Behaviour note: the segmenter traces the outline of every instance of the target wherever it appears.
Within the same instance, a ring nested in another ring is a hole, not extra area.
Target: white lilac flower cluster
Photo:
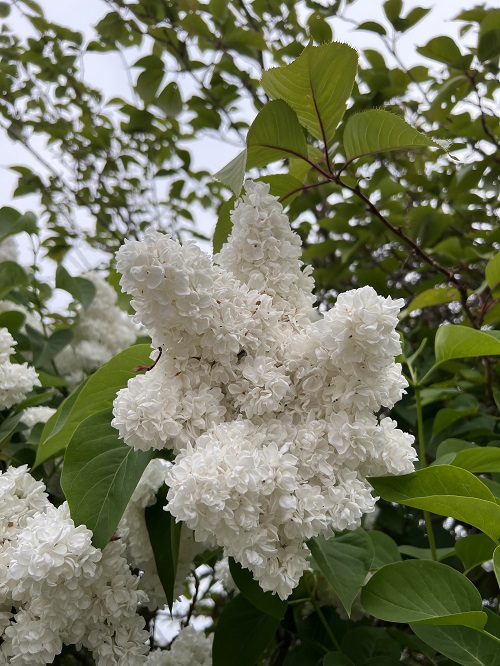
[[[0,328],[0,409],[9,408],[25,399],[27,393],[31,391],[35,386],[40,386],[40,382],[36,370],[26,363],[20,364],[14,364],[10,362],[10,357],[14,352],[14,346],[17,344],[12,336],[6,328]]]
[[[91,532],[84,526],[74,527],[66,502],[57,508],[49,502],[43,483],[34,479],[25,467],[11,467],[0,476],[0,609],[0,664],[33,665],[50,664],[61,651],[63,644],[86,648],[91,651],[98,666],[139,666],[145,662],[149,634],[143,630],[144,620],[136,613],[138,604],[145,602],[145,594],[137,590],[138,578],[132,575],[123,554],[125,546],[118,540],[111,542],[101,551],[91,545]]]
[[[413,469],[413,438],[397,429],[395,421],[374,416],[382,407],[391,408],[401,397],[407,384],[394,357],[400,353],[400,341],[395,329],[403,301],[380,297],[370,286],[340,294],[334,307],[319,319],[313,307],[313,283],[309,269],[300,265],[301,244],[276,198],[270,195],[267,184],[246,182],[246,194],[232,212],[233,232],[214,261],[191,241],[181,245],[168,236],[150,230],[142,241],[127,241],[116,256],[123,290],[132,295],[136,322],[143,325],[151,335],[154,347],[161,348],[161,357],[150,371],[134,378],[115,398],[113,423],[126,443],[140,450],[171,448],[177,455],[165,478],[169,487],[167,510],[194,531],[197,540],[219,544],[224,552],[252,571],[262,588],[287,599],[307,566],[307,539],[360,526],[362,515],[373,511],[375,502],[365,476],[407,473]]]
[[[36,406],[25,409],[22,415],[21,420],[30,430],[38,423],[46,423],[56,410],[53,408],[45,406]]]
[[[167,602],[158,573],[146,523],[144,510],[155,503],[157,490],[163,485],[169,464],[161,459],[153,459],[146,468],[129,502],[116,532],[126,546],[125,557],[132,567],[141,571],[141,578],[140,587],[148,596],[147,606],[152,610],[162,608]],[[205,544],[196,543],[192,530],[183,525],[181,533],[174,591],[174,597],[178,598],[182,594],[185,580],[193,565],[194,556],[206,548]]]
[[[117,304],[117,295],[114,289],[99,275],[91,271],[82,276],[94,284],[96,291],[94,298],[87,310],[81,310],[71,343],[56,357],[55,361],[59,372],[69,378],[70,383],[77,383],[82,380],[85,374],[92,373],[119,352],[135,343],[137,335],[137,329],[125,312],[120,309]]]
[[[197,630],[191,626],[187,626],[181,630],[168,651],[160,650],[155,650],[150,653],[146,662],[146,666],[212,666],[212,653],[213,633],[207,637],[203,632]]]
[[[19,257],[19,249],[16,240],[14,236],[9,236],[0,241],[0,262],[10,261],[17,262]]]

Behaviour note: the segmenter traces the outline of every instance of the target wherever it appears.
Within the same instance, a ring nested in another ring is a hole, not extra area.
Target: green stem
[[[420,465],[421,469],[427,467],[425,448],[423,417],[420,389],[420,385],[415,381],[413,388],[414,388],[417,416],[417,421]],[[430,513],[428,511],[424,511],[424,517],[429,544],[433,560],[437,561],[438,559],[434,535]]]
[[[326,619],[314,595],[311,595],[310,599],[320,620],[324,627],[332,643],[337,651],[341,652],[341,648]]]

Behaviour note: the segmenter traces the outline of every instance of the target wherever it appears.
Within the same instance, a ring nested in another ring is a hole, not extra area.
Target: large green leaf
[[[347,102],[355,80],[358,58],[356,51],[346,44],[332,43],[319,46],[307,46],[296,60],[289,65],[268,70],[262,77],[262,85],[265,91],[271,98],[285,100],[296,113],[300,122],[316,138],[330,144],[336,129],[345,112]]]
[[[214,636],[213,651],[213,666],[255,666],[264,651],[273,639],[280,622],[278,618],[273,617],[258,610],[243,594],[239,594],[226,605],[217,623]]]
[[[500,355],[500,341],[487,333],[463,326],[457,325],[443,325],[438,329],[435,339],[435,352],[436,360],[438,364],[454,359],[487,356]]]
[[[444,564],[427,560],[407,560],[387,565],[375,573],[361,591],[361,602],[365,610],[372,615],[384,621],[402,623],[419,622],[435,624],[457,624],[482,628],[486,622],[486,617],[482,610],[482,598],[475,586],[463,575]]]
[[[111,426],[112,413],[109,408],[93,414],[87,418],[78,426],[66,450],[61,480],[61,484],[70,508],[71,517],[77,525],[83,524],[93,531],[93,544],[99,548],[103,548],[112,536],[136,486],[149,462],[153,456],[153,452],[136,451],[121,441],[115,428]]]
[[[151,350],[149,345],[144,344],[134,346],[120,353],[99,369],[88,379],[71,402],[67,401],[63,402],[56,413],[47,423],[42,434],[37,453],[35,467],[61,451],[68,445],[78,425],[88,416],[112,405],[118,390],[126,386],[129,379],[136,375],[134,368],[148,363]]]
[[[378,477],[369,479],[376,492],[385,500],[456,518],[476,527],[496,541],[500,536],[500,507],[496,502],[494,495],[478,478],[468,471],[449,465],[436,465],[407,475],[392,477]]]
[[[182,523],[177,523],[172,515],[164,510],[168,489],[164,484],[158,492],[155,504],[145,508],[145,519],[159,577],[171,612],[175,599],[174,592],[178,561],[181,532],[183,528]]]
[[[245,170],[255,167],[265,166],[274,161],[292,157],[308,160],[308,150],[305,135],[296,115],[289,105],[279,99],[268,104],[258,113],[249,130],[247,137],[247,149],[241,153],[222,169],[213,176],[219,180],[228,187],[238,196],[243,185]]]
[[[415,310],[422,309],[426,307],[444,304],[459,300],[459,293],[457,289],[453,287],[434,287],[420,292],[400,314],[400,319],[402,319]]]
[[[474,473],[485,473],[500,472],[500,448],[487,446],[485,447],[476,447],[458,452],[450,463],[451,464]]]
[[[287,607],[287,602],[282,600],[276,595],[269,592],[264,592],[249,570],[244,568],[237,562],[233,558],[229,558],[229,565],[231,574],[236,585],[240,591],[258,610],[280,620],[283,617]]]
[[[466,56],[462,56],[461,52],[455,41],[449,36],[440,36],[432,39],[425,45],[416,49],[418,53],[428,58],[456,68],[461,68],[469,62]]]
[[[415,634],[422,640],[446,657],[463,666],[500,666],[500,641],[490,634],[467,627],[459,626],[446,626],[446,627],[418,624],[410,626]]]
[[[414,129],[398,116],[390,112],[378,109],[365,111],[350,116],[346,124],[343,137],[344,151],[348,161],[366,155],[395,150],[429,147],[437,147],[434,141]]]
[[[397,561],[400,561],[402,558],[395,541],[388,535],[378,530],[370,530],[367,533],[372,543],[374,551],[374,556],[370,567],[372,571],[379,569],[387,564]]]
[[[307,542],[311,551],[315,564],[328,581],[338,596],[348,615],[350,615],[352,604],[363,584],[370,569],[374,554],[372,542],[365,530],[360,528],[355,531],[346,533],[327,540],[322,537],[317,537]]]
[[[248,132],[247,139],[247,169],[266,165],[280,159],[294,157],[308,160],[308,150],[305,135],[295,112],[284,101],[277,100],[268,103],[257,115]]]

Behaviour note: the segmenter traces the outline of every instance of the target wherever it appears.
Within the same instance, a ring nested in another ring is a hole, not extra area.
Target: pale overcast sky
[[[437,0],[433,2],[426,0],[405,0],[403,16],[414,6],[432,7],[432,11],[413,29],[404,35],[399,42],[400,55],[407,66],[411,66],[423,60],[415,51],[415,47],[424,44],[431,38],[439,34],[449,34],[453,39],[457,37],[459,24],[449,20],[464,8],[472,8],[478,0]],[[93,34],[92,28],[110,9],[103,0],[38,0],[49,18],[57,22],[83,31],[90,40]],[[118,95],[126,97],[129,88],[122,61],[116,54],[87,54],[85,58],[85,75],[89,83],[104,90],[108,99]],[[11,196],[16,178],[6,168],[10,165],[26,165],[36,169],[40,167],[20,144],[11,142],[4,134],[0,134],[0,166],[1,170],[0,205],[10,205],[23,210],[36,209],[36,198],[24,197],[12,201]],[[234,157],[237,151],[235,147],[213,139],[203,138],[193,150],[195,166],[206,168],[214,172]],[[381,46],[380,39],[372,33],[354,30],[352,26],[334,17],[331,22],[334,32],[334,39],[347,42],[360,49]],[[357,0],[345,14],[356,21],[377,20],[385,23],[382,7],[384,0]],[[18,16],[14,7],[8,21],[19,34],[26,34],[26,22]],[[129,64],[137,60],[141,53],[137,50],[126,53]],[[76,256],[71,261],[76,272],[84,267],[80,257]],[[201,225],[208,234],[214,221],[207,219]],[[486,5],[496,6],[496,2],[489,0]],[[48,160],[52,159],[50,152],[45,154]],[[82,224],[86,217],[82,213]],[[93,262],[98,255],[93,255]]]

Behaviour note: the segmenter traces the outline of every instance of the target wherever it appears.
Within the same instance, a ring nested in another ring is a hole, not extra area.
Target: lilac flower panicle
[[[231,556],[251,571],[262,587],[287,599],[307,566],[307,539],[360,526],[363,515],[373,512],[376,504],[366,476],[410,473],[416,458],[412,437],[398,429],[394,421],[374,415],[383,407],[390,408],[403,396],[407,383],[395,358],[402,351],[396,327],[403,300],[381,297],[369,286],[340,294],[333,308],[320,317],[314,308],[312,272],[300,262],[301,245],[279,203],[265,183],[248,181],[244,197],[234,205],[232,234],[213,260],[191,241],[182,245],[167,235],[150,230],[141,241],[126,241],[116,256],[122,289],[132,296],[136,323],[148,330],[155,348],[162,347],[162,357],[152,370],[131,380],[115,399],[113,424],[125,442],[138,450],[173,449],[175,460],[160,470],[169,488],[166,509],[193,532],[196,540],[223,547],[225,556]]]

